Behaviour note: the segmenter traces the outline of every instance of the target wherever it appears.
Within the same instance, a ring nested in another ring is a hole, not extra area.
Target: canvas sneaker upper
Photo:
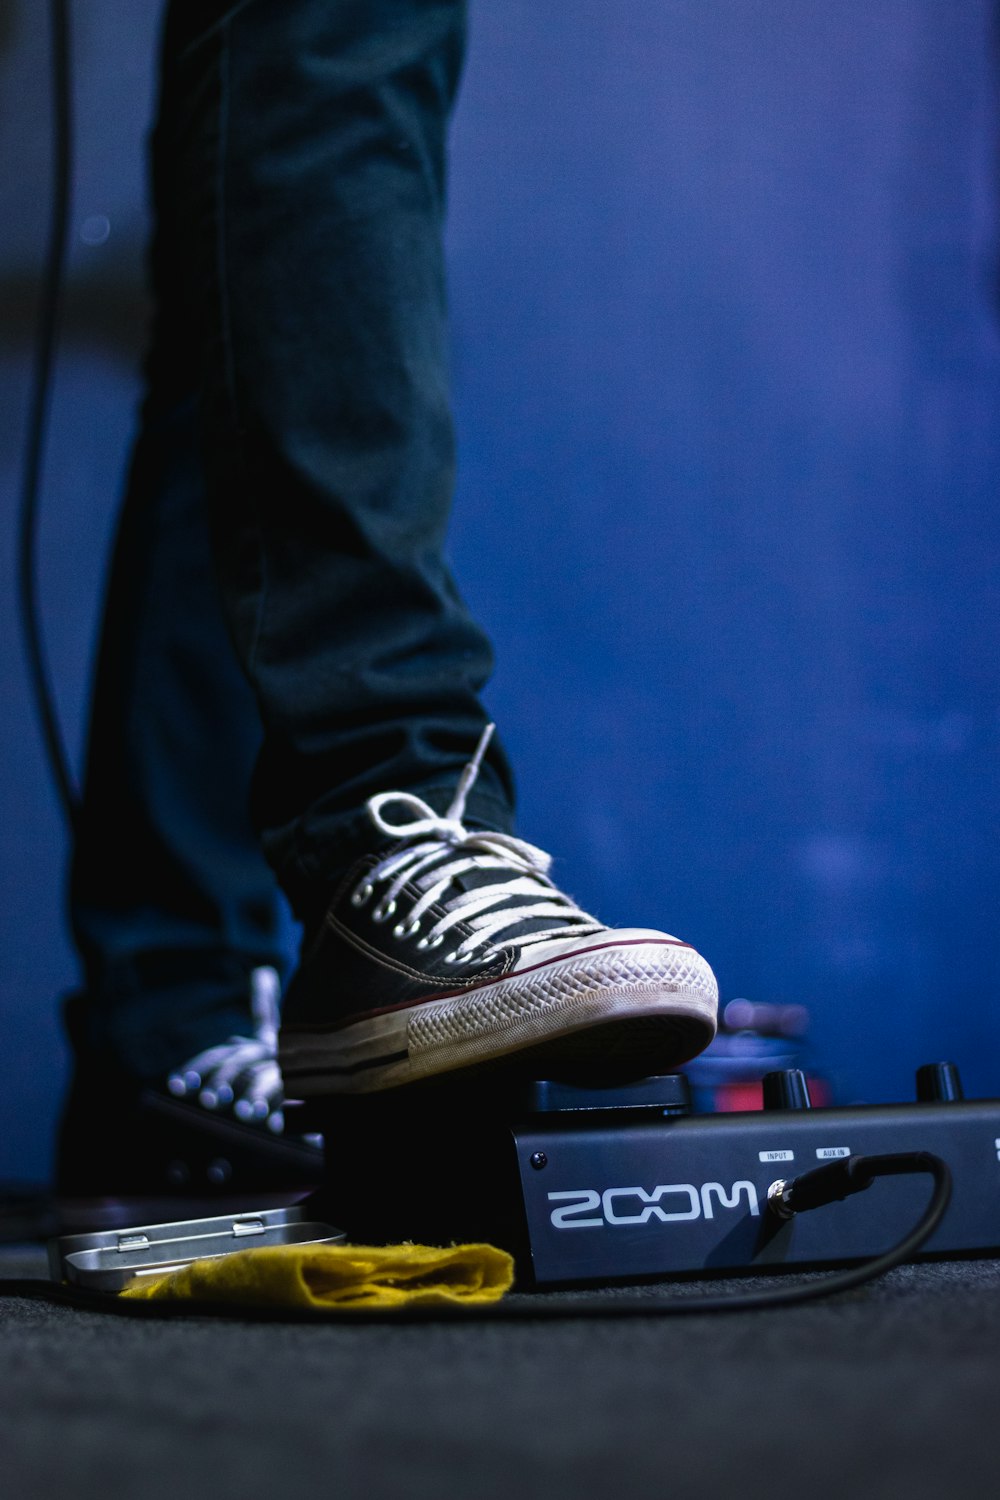
[[[367,1092],[516,1056],[527,1067],[580,1064],[643,1073],[663,1071],[702,1050],[714,1034],[718,987],[707,963],[687,944],[668,934],[644,928],[611,931],[552,883],[548,853],[510,834],[466,828],[462,817],[493,727],[489,727],[461,778],[454,800],[443,816],[412,793],[389,791],[371,798],[367,808],[379,837],[393,842],[356,864],[342,882],[286,994],[278,1053],[290,1094]]]

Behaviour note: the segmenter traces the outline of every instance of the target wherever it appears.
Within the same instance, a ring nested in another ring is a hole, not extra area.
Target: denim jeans
[[[461,69],[465,24],[464,0],[171,0],[164,30],[159,113],[153,139],[154,239],[150,258],[156,310],[144,406],[109,592],[71,897],[74,930],[86,967],[81,1046],[105,1050],[129,1070],[151,1076],[245,1025],[248,970],[284,958],[280,887],[307,928],[319,918],[336,875],[374,840],[364,801],[378,790],[408,789],[443,810],[486,720],[478,697],[493,665],[488,641],[465,607],[442,556],[454,475],[442,245],[447,125]],[[509,829],[514,791],[503,749],[494,741],[468,807],[470,822]]]

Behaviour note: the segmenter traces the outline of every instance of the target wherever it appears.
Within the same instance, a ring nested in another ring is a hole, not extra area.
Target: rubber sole
[[[301,1098],[378,1092],[453,1071],[515,1061],[527,1071],[563,1070],[638,1076],[667,1072],[701,1052],[715,1034],[718,990],[710,967],[694,950],[677,945],[650,943],[562,957],[471,990],[369,1016],[347,1025],[288,1028],[281,1033],[279,1055],[288,1091]]]

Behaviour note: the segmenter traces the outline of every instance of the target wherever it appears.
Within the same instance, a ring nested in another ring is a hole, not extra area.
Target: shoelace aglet
[[[461,824],[464,814],[467,797],[478,776],[484,756],[495,731],[495,723],[491,722],[487,724],[481,735],[472,759],[466,764],[460,776],[455,796],[446,813],[446,817]]]

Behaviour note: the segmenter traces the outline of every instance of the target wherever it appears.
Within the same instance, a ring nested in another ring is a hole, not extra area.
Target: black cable
[[[71,87],[71,48],[69,0],[49,0],[53,132],[53,162],[50,215],[32,363],[18,527],[19,573],[19,605],[31,688],[51,770],[65,815],[71,827],[77,826],[79,800],[57,714],[45,649],[38,604],[36,549],[38,510],[52,392],[52,379],[67,256],[73,157],[73,133]]]
[[[931,1199],[917,1223],[898,1243],[878,1256],[859,1265],[813,1280],[733,1294],[615,1299],[581,1296],[552,1298],[533,1296],[517,1301],[471,1306],[318,1311],[237,1305],[231,1302],[130,1300],[116,1294],[42,1280],[0,1280],[0,1296],[13,1296],[138,1317],[221,1316],[259,1321],[432,1322],[451,1320],[540,1320],[585,1317],[614,1318],[773,1309],[807,1302],[859,1287],[916,1255],[943,1219],[951,1198],[952,1178],[945,1161],[927,1151],[841,1159],[794,1179],[785,1186],[785,1215],[810,1211],[869,1187],[877,1177],[928,1174],[935,1180]]]

